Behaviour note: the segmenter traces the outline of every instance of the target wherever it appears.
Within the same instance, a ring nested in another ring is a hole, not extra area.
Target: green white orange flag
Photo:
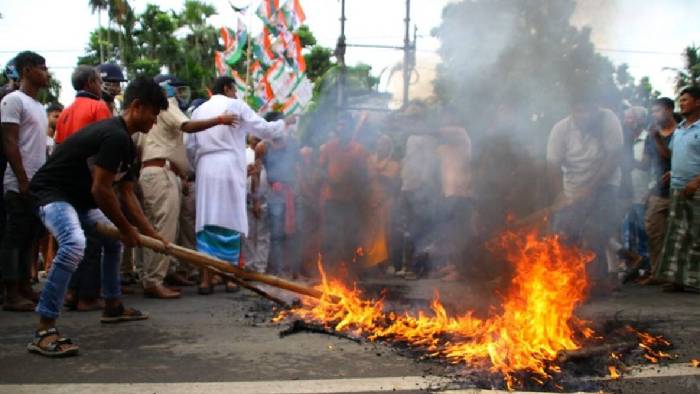
[[[239,74],[236,70],[232,70],[231,75],[234,80],[237,96],[237,97],[242,99],[245,95],[247,90],[247,86],[245,81]]]

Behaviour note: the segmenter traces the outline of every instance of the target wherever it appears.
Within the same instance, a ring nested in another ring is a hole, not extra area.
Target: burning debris
[[[321,299],[303,298],[301,305],[280,313],[274,320],[278,322],[294,318],[293,324],[283,335],[302,330],[347,335],[409,348],[428,358],[444,361],[455,366],[468,366],[470,370],[486,372],[488,383],[481,383],[492,387],[496,381],[508,389],[545,387],[562,390],[563,370],[582,360],[609,354],[607,362],[585,373],[609,374],[614,380],[622,376],[626,363],[624,354],[637,352],[650,362],[657,363],[672,357],[664,351],[672,345],[664,338],[639,331],[627,325],[610,330],[595,330],[592,323],[575,317],[575,309],[585,300],[587,285],[586,266],[594,256],[566,245],[556,236],[542,236],[533,231],[524,233],[506,232],[493,245],[504,252],[515,273],[510,288],[502,297],[501,307],[492,309],[486,318],[477,317],[470,311],[457,316],[450,316],[436,294],[429,312],[421,310],[416,313],[387,311],[383,299],[366,298],[357,287],[350,288],[336,279],[327,277],[319,258],[318,267],[323,282],[316,288],[322,292]]]

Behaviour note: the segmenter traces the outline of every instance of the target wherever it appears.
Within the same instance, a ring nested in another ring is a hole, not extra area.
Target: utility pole
[[[402,106],[404,107],[408,104],[410,80],[415,66],[415,52],[416,46],[417,28],[414,26],[414,33],[413,42],[411,42],[410,33],[410,18],[411,0],[406,0],[405,19],[404,17],[405,27],[404,41],[402,46],[394,45],[360,44],[350,44],[346,43],[345,30],[345,0],[341,0],[341,33],[335,50],[335,54],[339,68],[338,76],[336,80],[337,92],[337,108],[346,108],[345,86],[346,74],[345,52],[347,47],[402,50],[404,53],[403,66],[402,70],[403,78],[403,95]]]
[[[413,65],[411,40],[410,39],[410,0],[406,0],[406,15],[404,20],[405,22],[404,50],[403,71],[403,96],[402,107],[406,107],[409,100],[409,89],[410,81]]]
[[[341,0],[341,16],[340,20],[341,24],[341,32],[336,47],[335,54],[339,70],[336,78],[337,98],[337,108],[340,110],[345,107],[345,92],[344,92],[346,76],[346,72],[345,55],[347,44],[346,45],[345,26],[346,19],[345,12],[345,0]]]

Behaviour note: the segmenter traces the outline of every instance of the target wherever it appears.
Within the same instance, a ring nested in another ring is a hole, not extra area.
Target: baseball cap
[[[97,68],[103,81],[110,82],[126,82],[129,81],[125,78],[121,68],[119,65],[112,63],[105,63],[97,66]]]

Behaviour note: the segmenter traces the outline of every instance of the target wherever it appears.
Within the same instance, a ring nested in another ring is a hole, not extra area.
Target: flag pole
[[[246,23],[247,35],[246,65],[246,84],[243,101],[247,101],[248,95],[249,97],[249,92],[253,90],[252,88],[251,73],[250,75],[251,67],[251,47],[252,39],[251,41],[252,33],[250,23],[250,14],[246,15],[247,19]]]

